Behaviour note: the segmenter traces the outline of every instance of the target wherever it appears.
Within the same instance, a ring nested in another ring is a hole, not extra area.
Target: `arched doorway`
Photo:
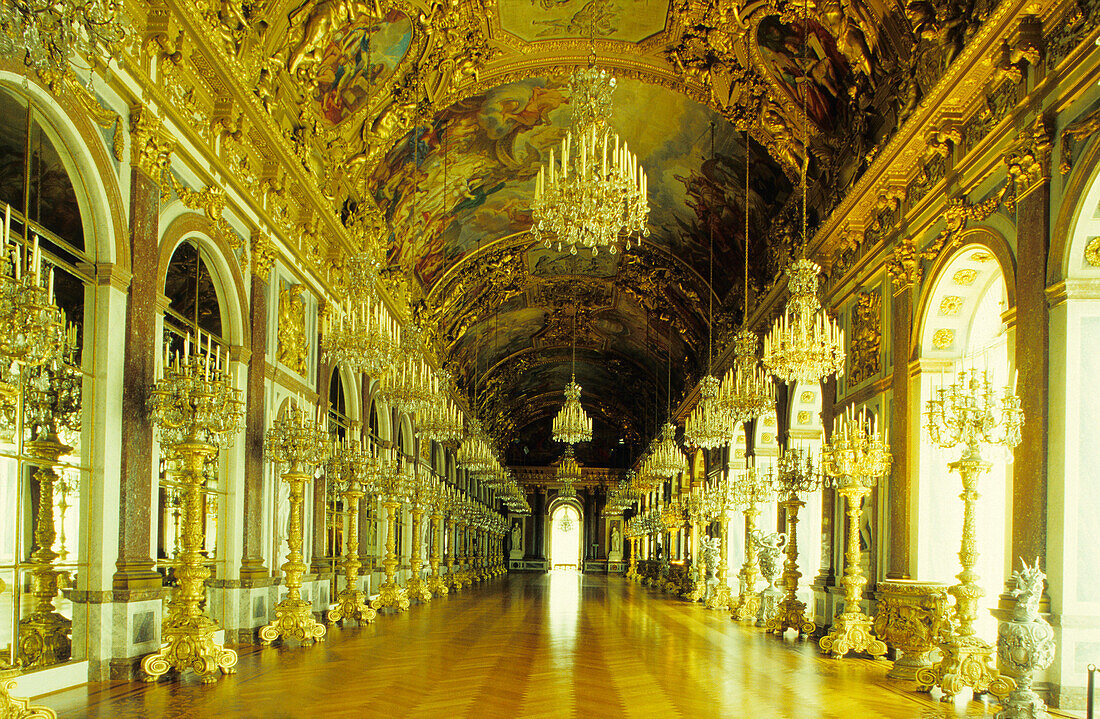
[[[580,509],[572,503],[562,502],[552,509],[550,517],[550,563],[551,569],[566,569],[579,570],[581,566],[582,531],[583,523]]]

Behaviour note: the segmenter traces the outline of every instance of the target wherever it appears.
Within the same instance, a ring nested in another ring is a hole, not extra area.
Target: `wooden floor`
[[[310,648],[245,648],[236,673],[208,686],[197,683],[189,674],[182,682],[93,684],[37,699],[71,719],[140,717],[217,718],[396,717],[706,717],[875,719],[985,716],[994,710],[975,702],[944,705],[912,692],[912,685],[885,680],[887,662],[823,659],[812,643],[778,639],[732,623],[726,614],[712,612],[622,580],[560,571],[545,575],[521,575],[500,579],[358,629],[331,627],[327,641]]]

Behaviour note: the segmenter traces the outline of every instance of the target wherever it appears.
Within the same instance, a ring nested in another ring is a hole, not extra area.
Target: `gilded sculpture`
[[[278,329],[278,350],[277,355],[278,361],[300,375],[306,375],[308,351],[306,336],[306,310],[302,284],[289,283],[281,290],[279,298]]]
[[[859,293],[852,311],[849,377],[852,385],[858,385],[878,374],[881,367],[881,294],[877,291],[865,291]]]

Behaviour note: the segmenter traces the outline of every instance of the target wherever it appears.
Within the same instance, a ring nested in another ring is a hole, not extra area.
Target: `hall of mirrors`
[[[382,703],[398,716],[535,715],[551,703],[591,715],[944,716],[1082,716],[1100,643],[1097,462],[1092,398],[1100,354],[1100,4],[1093,0],[600,2],[504,0],[219,3],[70,0],[0,6],[0,712],[21,716],[246,716],[243,710],[316,714],[320,706],[287,707],[286,685],[404,687]],[[508,685],[510,692],[433,695],[440,654],[451,650],[466,687]],[[331,697],[353,717],[384,711],[368,695]],[[674,688],[659,668],[675,660],[685,674]],[[622,683],[622,666],[648,682],[649,692]]]

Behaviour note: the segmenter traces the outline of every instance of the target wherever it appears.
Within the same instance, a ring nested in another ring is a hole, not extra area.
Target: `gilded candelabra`
[[[282,565],[287,591],[286,597],[275,606],[275,619],[260,629],[259,636],[266,645],[280,637],[296,639],[303,644],[324,640],[327,628],[315,620],[311,605],[301,597],[302,577],[308,568],[303,559],[302,549],[303,535],[303,501],[305,487],[309,482],[316,467],[325,460],[328,447],[328,435],[319,417],[310,417],[304,408],[294,405],[289,407],[267,432],[265,439],[265,451],[272,462],[284,464],[287,468],[281,478],[289,485],[289,524],[287,540],[288,548],[287,561]]]
[[[774,495],[774,479],[770,473],[758,471],[751,457],[745,468],[731,469],[732,479],[728,482],[733,505],[741,507],[744,515],[746,537],[751,537],[756,529],[756,521],[760,513],[757,504],[762,501],[766,501]],[[756,587],[762,579],[758,567],[758,557],[756,548],[752,541],[745,541],[745,560],[740,571],[740,593],[731,606],[733,618],[738,621],[755,621],[759,611],[761,599]]]
[[[411,483],[411,472],[395,458],[386,462],[379,478],[379,490],[386,513],[387,530],[386,537],[386,553],[382,563],[386,580],[380,588],[379,595],[371,601],[371,607],[377,610],[387,607],[400,611],[408,610],[410,602],[405,589],[397,584],[396,573],[399,562],[396,551],[396,531],[397,511],[408,494]]]
[[[885,435],[876,434],[874,420],[863,413],[856,414],[850,411],[839,419],[830,442],[822,446],[822,468],[837,491],[847,502],[848,529],[843,584],[845,592],[844,610],[836,615],[831,631],[820,639],[819,645],[823,651],[839,659],[850,652],[863,652],[876,657],[885,654],[886,646],[873,632],[872,619],[862,612],[860,604],[867,581],[862,572],[862,557],[859,536],[864,501],[879,477],[889,473],[891,456]]]
[[[463,588],[459,577],[460,563],[458,552],[458,535],[457,516],[460,509],[462,499],[457,489],[449,486],[445,498],[444,512],[445,510],[444,526],[447,545],[445,555],[445,564],[447,571],[444,584],[451,590],[457,592]]]
[[[797,592],[802,574],[798,567],[797,529],[799,511],[805,504],[799,496],[820,489],[822,482],[820,471],[813,466],[813,459],[809,451],[802,449],[786,449],[779,458],[777,477],[777,492],[783,498],[779,504],[786,511],[787,525],[787,541],[782,584],[786,591],[785,595],[778,603],[777,610],[767,621],[767,631],[782,634],[788,629],[794,629],[797,633],[811,635],[816,629],[816,624],[806,616],[807,605],[798,599]]]
[[[215,681],[217,669],[230,674],[237,661],[237,654],[213,641],[218,624],[204,613],[205,581],[210,574],[203,551],[204,513],[202,491],[206,481],[206,467],[216,459],[219,449],[231,443],[243,420],[243,404],[227,370],[222,368],[222,352],[208,343],[204,353],[198,344],[193,355],[189,337],[182,355],[177,354],[170,362],[166,354],[162,375],[150,395],[150,413],[169,461],[170,471],[179,481],[182,512],[181,549],[175,575],[178,581],[163,623],[163,646],[158,652],[145,657],[140,665],[148,681],[154,681],[171,670],[193,669],[204,683]]]
[[[443,528],[443,514],[445,510],[448,487],[439,481],[434,487],[429,502],[432,537],[431,551],[429,558],[430,574],[427,580],[427,588],[433,595],[444,596],[448,594],[448,585],[439,571],[442,558]]]
[[[981,458],[981,445],[1013,448],[1019,445],[1024,417],[1017,396],[1006,387],[998,401],[988,374],[971,371],[960,371],[957,383],[937,390],[926,406],[926,429],[932,442],[944,448],[962,447],[960,459],[948,465],[950,469],[959,472],[963,487],[964,519],[959,557],[962,570],[957,576],[960,582],[947,590],[955,599],[952,631],[937,643],[943,658],[933,666],[919,670],[916,675],[918,689],[928,691],[934,686],[941,689],[946,702],[965,686],[977,692],[989,691],[1000,696],[1012,691],[1014,684],[1011,679],[1001,676],[993,664],[994,647],[975,635],[974,628],[983,591],[977,583],[978,576],[974,569],[978,556],[975,531],[978,477],[992,466]]]
[[[417,468],[413,474],[409,489],[411,528],[410,574],[405,586],[405,593],[409,600],[418,600],[425,603],[432,599],[432,594],[428,587],[428,583],[420,576],[423,563],[421,551],[421,527],[424,517],[426,504],[430,503],[433,490],[433,482],[430,474]]]
[[[336,597],[335,606],[328,613],[328,621],[335,622],[351,619],[361,622],[372,623],[376,617],[376,611],[368,605],[366,595],[358,586],[361,563],[359,559],[359,520],[360,504],[363,497],[374,490],[374,484],[380,471],[380,460],[364,451],[358,442],[345,441],[335,447],[328,463],[328,471],[331,481],[342,491],[348,524],[343,563],[345,575],[345,587]]]
[[[57,612],[54,602],[65,576],[55,565],[60,556],[53,548],[57,536],[54,512],[54,493],[63,480],[56,469],[61,465],[60,458],[71,453],[74,449],[60,440],[59,433],[80,431],[81,375],[72,364],[56,359],[41,365],[24,368],[24,404],[25,420],[31,431],[32,438],[27,444],[27,450],[39,468],[35,475],[39,485],[37,520],[34,533],[35,549],[31,556],[34,567],[31,574],[31,592],[35,599],[35,607],[31,614],[19,622],[19,652],[23,667],[39,667],[66,661],[71,655],[71,621]]]
[[[701,541],[702,529],[707,520],[704,487],[693,487],[684,500],[685,511],[689,522],[690,532],[689,540],[692,552],[691,563],[691,589],[685,593],[684,598],[690,601],[695,602],[705,599],[707,587],[707,569],[701,549]]]

